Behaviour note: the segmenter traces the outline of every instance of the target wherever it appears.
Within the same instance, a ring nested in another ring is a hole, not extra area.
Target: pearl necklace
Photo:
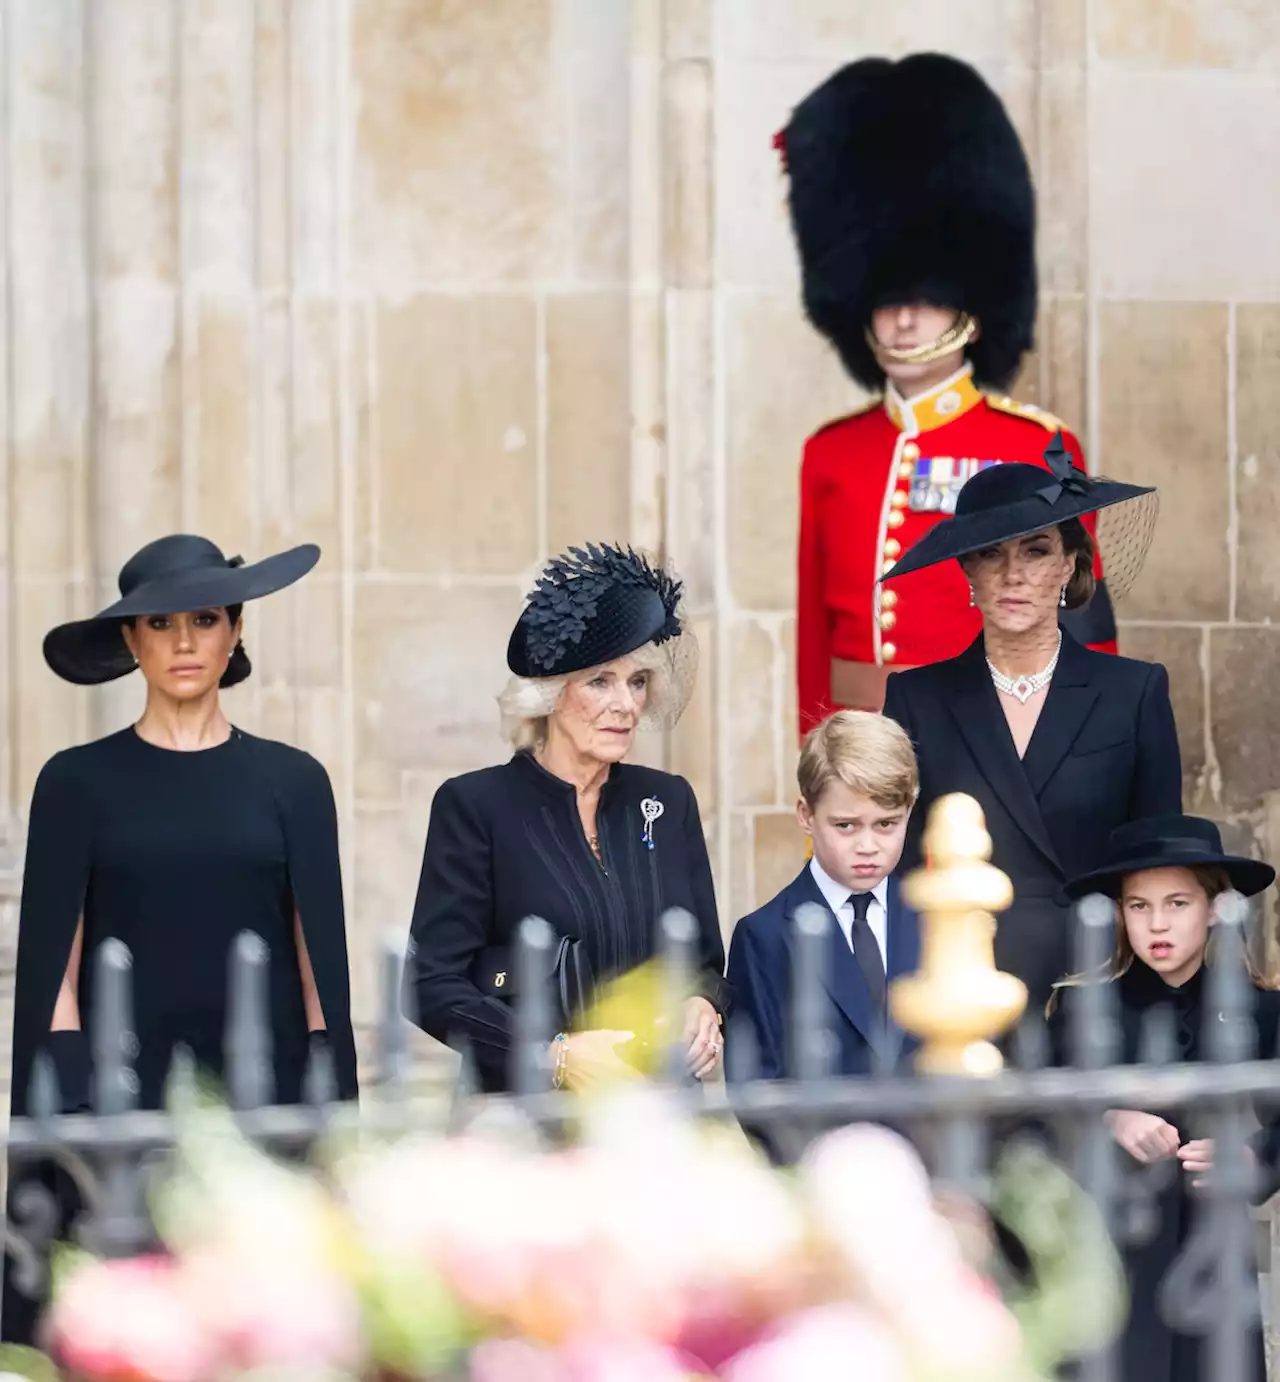
[[[1059,629],[1058,645],[1052,658],[1046,667],[1030,677],[1023,675],[1015,679],[1001,673],[987,656],[987,664],[993,684],[999,692],[1014,697],[1024,706],[1033,695],[1045,688],[1051,680],[1059,660],[1062,643],[1062,635]]]

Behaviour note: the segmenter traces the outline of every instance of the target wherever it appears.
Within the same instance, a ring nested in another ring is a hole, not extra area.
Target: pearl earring
[[[969,607],[971,608],[975,607],[975,593],[972,584],[969,588]]]
[[[1066,608],[1067,604],[1067,591],[1068,587],[1065,584],[1061,589],[1059,602],[1060,608]]]

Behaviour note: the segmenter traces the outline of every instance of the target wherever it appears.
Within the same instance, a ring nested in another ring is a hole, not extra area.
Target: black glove
[[[67,1114],[91,1111],[91,1061],[88,1039],[80,1030],[59,1030],[49,1032],[45,1047],[53,1063],[59,1091],[59,1112]]]

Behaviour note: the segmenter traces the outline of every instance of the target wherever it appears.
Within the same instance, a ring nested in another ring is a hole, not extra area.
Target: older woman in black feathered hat
[[[220,693],[251,675],[242,637],[242,607],[300,580],[319,560],[319,548],[305,545],[247,566],[199,536],[175,535],[152,542],[127,561],[119,576],[120,599],[93,618],[62,625],[46,635],[43,652],[54,673],[78,685],[97,685],[139,672],[146,683],[146,706],[136,723],[105,738],[55,754],[39,774],[30,813],[17,951],[12,1064],[12,1110],[27,1113],[33,1068],[41,1051],[51,1060],[63,1112],[89,1106],[92,1062],[89,1041],[97,1009],[95,956],[105,941],[123,942],[131,957],[132,1028],[125,1037],[131,1094],[141,1108],[160,1108],[173,1053],[182,1046],[215,1077],[223,1075],[230,961],[238,936],[249,931],[267,962],[265,1021],[269,1024],[271,1092],[279,1102],[299,1101],[311,1052],[327,1048],[341,1096],[356,1097],[356,1074],[335,808],[326,770],[306,752],[246,734],[228,721]],[[6,1271],[3,1334],[10,1341],[28,1336],[38,1302],[15,1291]]]
[[[1249,898],[1271,886],[1276,872],[1268,864],[1224,852],[1217,826],[1208,820],[1177,815],[1135,821],[1114,831],[1095,871],[1071,880],[1066,890],[1073,900],[1099,894],[1116,901],[1115,952],[1100,973],[1071,975],[1057,984],[1049,1017],[1055,1063],[1070,1061],[1069,1015],[1086,984],[1112,985],[1118,1010],[1121,1064],[1141,1063],[1148,1024],[1162,1012],[1174,1044],[1173,1059],[1193,1063],[1212,1058],[1203,1037],[1221,1018],[1205,970],[1213,949],[1214,903],[1231,889]],[[1187,1110],[1113,1109],[1104,1114],[1108,1130],[1132,1164],[1166,1164],[1151,1237],[1122,1245],[1131,1298],[1116,1376],[1154,1382],[1190,1382],[1213,1375],[1205,1350],[1212,1345],[1189,1316],[1199,1312],[1202,1326],[1219,1309],[1206,1300],[1206,1281],[1199,1272],[1169,1297],[1170,1272],[1192,1235],[1198,1212],[1196,1193],[1214,1167],[1216,1153],[1210,1130]],[[1245,952],[1250,971],[1254,1048],[1263,1059],[1274,1056],[1280,1023],[1280,997],[1273,980],[1254,969]],[[1256,1197],[1265,1198],[1276,1190],[1280,1139],[1280,1112],[1273,1107],[1257,1110],[1263,1127],[1249,1139],[1248,1155],[1260,1172]],[[1261,1382],[1265,1375],[1263,1340],[1260,1325],[1246,1332],[1245,1376]],[[1253,1243],[1252,1224],[1239,1223],[1240,1242]]]
[[[511,680],[499,700],[503,727],[516,752],[509,762],[448,780],[433,799],[407,965],[406,1004],[409,1017],[436,1038],[471,1049],[486,1090],[509,1088],[517,980],[516,936],[522,920],[534,914],[554,930],[552,999],[559,1030],[551,1051],[556,1084],[581,1089],[630,1072],[643,1032],[580,1029],[600,986],[645,964],[657,951],[660,918],[667,909],[683,908],[697,920],[697,984],[686,1000],[684,1037],[690,1074],[704,1079],[719,1069],[726,995],[723,950],[707,850],[694,793],[684,778],[625,762],[639,727],[669,728],[686,708],[696,669],[696,643],[678,613],[681,585],[631,550],[593,546],[564,555],[547,566],[514,630],[507,650]]]
[[[979,472],[960,492],[954,517],[938,525],[904,555],[885,580],[945,562],[957,562],[982,621],[982,632],[959,657],[893,675],[888,679],[885,711],[911,734],[919,761],[921,792],[904,854],[907,869],[921,863],[922,829],[932,802],[949,793],[964,792],[981,802],[993,843],[993,860],[1013,881],[1016,902],[998,921],[996,963],[1027,983],[1033,1005],[1040,1005],[1067,966],[1070,930],[1059,892],[1067,879],[1099,864],[1111,831],[1132,818],[1181,811],[1181,766],[1167,674],[1161,666],[1090,651],[1063,628],[1060,614],[1089,600],[1093,582],[1093,542],[1082,520],[1097,513],[1114,593],[1123,594],[1142,567],[1158,509],[1154,490],[1085,476],[1056,439],[1045,455],[1046,469],[1011,462]]]

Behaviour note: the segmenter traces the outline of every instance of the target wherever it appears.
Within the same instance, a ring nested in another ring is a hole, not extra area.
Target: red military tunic
[[[970,605],[969,587],[957,562],[946,562],[880,586],[877,579],[935,524],[953,512],[959,488],[977,470],[1006,461],[1044,465],[1043,452],[1059,428],[1076,465],[1085,468],[1079,441],[1052,415],[1002,396],[987,396],[974,385],[969,366],[928,393],[905,401],[891,387],[883,400],[819,430],[807,441],[802,462],[797,629],[798,710],[802,735],[840,705],[879,710],[889,672],[948,659],[961,653],[981,631],[980,613]],[[1115,653],[1112,641],[1090,646]],[[1083,520],[1092,534],[1096,519]]]

